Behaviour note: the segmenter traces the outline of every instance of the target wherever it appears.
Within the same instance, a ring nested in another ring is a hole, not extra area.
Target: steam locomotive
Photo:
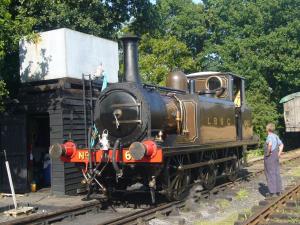
[[[111,193],[119,191],[125,192],[135,184],[141,184],[143,190],[149,192],[153,203],[158,193],[162,194],[170,200],[178,200],[184,198],[195,181],[200,181],[205,188],[212,189],[218,176],[226,175],[230,181],[236,179],[238,170],[241,166],[244,152],[250,147],[259,143],[252,130],[251,111],[247,106],[245,100],[245,83],[243,78],[232,73],[210,72],[203,72],[186,75],[180,71],[171,72],[167,78],[166,87],[155,86],[141,83],[138,67],[138,37],[130,35],[122,37],[123,46],[125,73],[125,82],[115,83],[106,88],[100,95],[96,103],[94,114],[94,127],[90,131],[88,148],[79,149],[73,141],[67,141],[62,144],[55,144],[50,147],[50,155],[55,158],[60,158],[65,162],[73,162],[83,165],[83,183],[87,186],[88,197],[94,190],[108,198]]]

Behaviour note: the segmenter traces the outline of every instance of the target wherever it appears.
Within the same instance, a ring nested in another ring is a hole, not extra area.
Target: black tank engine
[[[171,72],[167,77],[165,88],[141,83],[138,67],[138,38],[134,36],[126,36],[121,39],[123,43],[125,74],[125,81],[112,84],[101,93],[94,109],[96,133],[90,135],[96,143],[85,149],[78,149],[75,143],[71,141],[51,146],[50,153],[53,157],[60,156],[63,161],[87,165],[83,171],[84,183],[86,184],[89,195],[96,190],[107,197],[113,192],[122,191],[129,191],[130,187],[138,183],[143,186],[143,190],[150,191],[153,203],[157,193],[163,194],[170,200],[180,199],[185,197],[191,184],[197,180],[207,189],[212,188],[215,184],[217,176],[226,175],[230,180],[234,180],[242,163],[243,153],[250,147],[258,143],[257,138],[253,135],[251,113],[245,101],[244,79],[231,73],[213,72],[202,72],[186,75],[180,71]]]

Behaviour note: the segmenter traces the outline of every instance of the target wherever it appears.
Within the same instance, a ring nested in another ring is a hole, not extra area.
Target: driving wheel
[[[176,200],[181,200],[188,196],[191,178],[191,170],[189,169],[183,169],[183,165],[185,165],[189,164],[190,160],[188,155],[177,155],[169,158],[167,160],[166,166],[164,172],[164,190],[166,191],[166,195],[167,199],[171,201]]]
[[[233,160],[232,160],[228,162],[227,163],[226,168],[226,172],[228,180],[232,182],[236,180],[238,176],[239,164],[239,160],[235,159]]]
[[[210,165],[210,166],[202,168],[200,168],[200,172],[199,177],[201,181],[204,188],[208,190],[212,190],[216,183],[217,172],[216,169],[214,165]]]

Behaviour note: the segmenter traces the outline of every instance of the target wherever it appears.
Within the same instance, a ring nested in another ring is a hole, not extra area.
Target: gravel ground
[[[266,184],[266,180],[264,174],[262,174],[245,182],[237,183],[235,186],[207,199],[204,199],[198,202],[195,202],[193,197],[201,187],[199,186],[192,190],[191,196],[187,201],[187,205],[175,216],[157,218],[150,221],[151,225],[187,224],[206,225],[232,225],[237,219],[239,214],[247,214],[251,212],[251,208],[259,203],[259,201],[264,200],[266,194],[268,190]],[[281,166],[281,172],[283,184],[283,187],[294,183],[300,178],[300,159],[293,161]],[[254,170],[258,168],[253,168]]]
[[[50,212],[85,203],[82,200],[83,196],[59,196],[51,195],[49,190],[41,191],[34,193],[27,193],[23,195],[17,195],[18,206],[30,206],[35,207],[38,209],[35,214],[45,213]],[[4,197],[0,199],[0,223],[16,219],[14,217],[3,214],[3,212],[9,209],[14,209],[12,198],[10,197]],[[16,218],[26,217],[26,215],[21,215]]]
[[[122,217],[127,214],[132,212],[135,209],[127,208],[117,208],[116,211],[110,210],[100,211],[100,212],[96,214],[94,213],[90,213],[79,216],[74,220],[64,220],[54,224],[57,225],[70,225],[68,224],[77,225],[93,225],[101,223],[101,224],[105,224],[106,221],[110,221],[113,218]]]

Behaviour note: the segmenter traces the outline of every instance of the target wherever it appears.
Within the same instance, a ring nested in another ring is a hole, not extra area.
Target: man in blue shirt
[[[268,134],[265,145],[265,154],[264,159],[265,173],[270,194],[271,195],[275,195],[275,194],[279,195],[282,191],[282,183],[280,173],[280,169],[279,158],[282,154],[284,145],[277,135],[274,133],[275,129],[275,125],[273,123],[269,123],[266,127],[266,132],[267,130]]]

